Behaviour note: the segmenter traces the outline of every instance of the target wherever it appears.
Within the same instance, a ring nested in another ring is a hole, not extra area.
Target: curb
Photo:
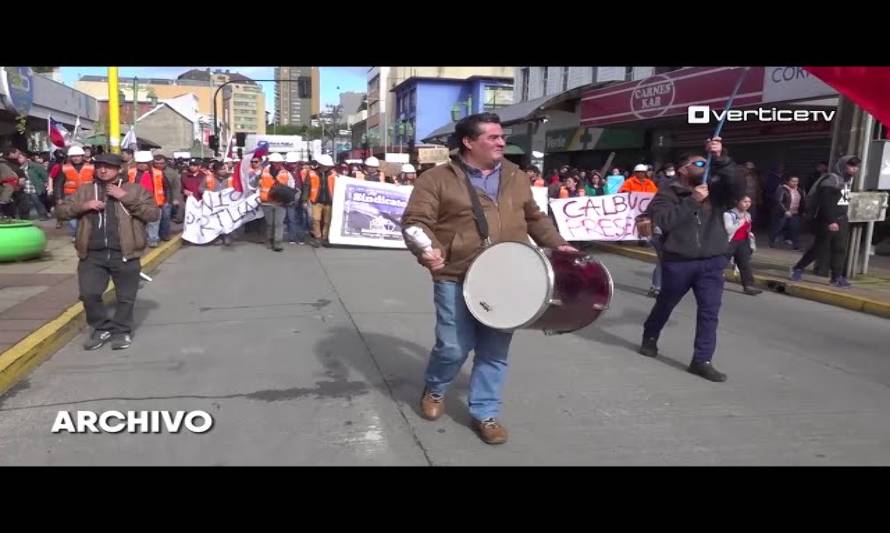
[[[77,335],[86,323],[84,308],[82,302],[78,302],[64,311],[56,318],[48,322],[8,349],[0,354],[0,396],[23,379],[35,368]],[[165,242],[142,257],[142,272],[151,272],[182,246],[181,234],[172,237],[170,241]],[[114,286],[110,286],[102,296],[106,302],[114,298]]]
[[[754,273],[754,278],[757,285],[771,291],[834,306],[848,309],[884,318],[890,318],[890,303],[882,302],[831,290],[826,288],[810,286],[792,282],[787,279]],[[649,250],[603,243],[592,243],[594,248],[619,255],[652,263],[656,262],[656,255]],[[733,272],[727,272],[723,275],[726,280],[736,282],[737,278]]]

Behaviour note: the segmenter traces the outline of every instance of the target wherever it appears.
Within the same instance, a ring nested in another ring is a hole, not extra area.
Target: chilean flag
[[[50,116],[48,118],[48,137],[53,145],[59,148],[64,148],[70,135],[66,128],[59,122],[55,120]]]
[[[803,67],[808,71],[871,114],[880,122],[886,125],[890,125],[890,67],[880,66],[872,67]]]
[[[250,161],[254,158],[260,158],[265,156],[269,151],[269,143],[266,141],[260,141],[255,149],[250,152],[243,154],[243,158],[240,165],[235,167],[232,180],[233,184],[233,188],[240,192],[251,191],[249,181],[253,172],[250,167]]]

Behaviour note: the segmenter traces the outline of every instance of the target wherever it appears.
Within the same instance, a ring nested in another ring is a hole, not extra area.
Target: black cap
[[[103,164],[120,168],[123,164],[121,157],[119,155],[111,153],[104,153],[97,156],[94,161],[95,164]]]
[[[202,161],[200,159],[196,158],[192,158],[189,162],[190,167],[191,165],[198,166],[200,165]]]

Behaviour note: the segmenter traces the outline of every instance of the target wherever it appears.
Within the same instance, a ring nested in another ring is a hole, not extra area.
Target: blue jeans
[[[159,229],[158,233],[159,237],[164,240],[169,239],[171,232],[172,204],[165,204],[161,209],[161,217],[159,221]]]
[[[167,226],[166,228],[169,236],[170,205],[165,205],[161,207],[161,218],[157,221],[151,222],[146,225],[149,243],[158,243],[161,233],[161,229],[164,224],[165,217],[167,221]]]
[[[302,201],[298,203],[285,207],[285,224],[287,231],[289,242],[304,242],[307,230],[305,211]]]
[[[706,362],[711,360],[715,351],[717,339],[718,316],[722,301],[724,281],[723,272],[728,262],[728,257],[722,255],[706,259],[683,261],[662,261],[663,279],[662,288],[650,313],[644,324],[644,338],[657,338],[670,317],[672,311],[691,288],[694,293],[697,306],[696,326],[693,357],[694,362]]]
[[[436,343],[431,352],[425,376],[426,388],[431,392],[444,395],[460,371],[471,350],[475,352],[471,376],[468,402],[471,416],[478,421],[497,417],[502,403],[501,396],[507,373],[507,357],[513,333],[495,330],[481,324],[470,314],[463,297],[462,284],[442,281],[434,283],[434,299],[437,320],[435,329]]]

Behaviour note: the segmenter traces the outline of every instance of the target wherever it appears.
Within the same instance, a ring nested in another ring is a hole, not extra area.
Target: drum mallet
[[[418,248],[423,250],[425,254],[431,253],[433,249],[431,240],[421,228],[417,226],[410,226],[404,230],[405,235],[408,237],[412,244]]]

